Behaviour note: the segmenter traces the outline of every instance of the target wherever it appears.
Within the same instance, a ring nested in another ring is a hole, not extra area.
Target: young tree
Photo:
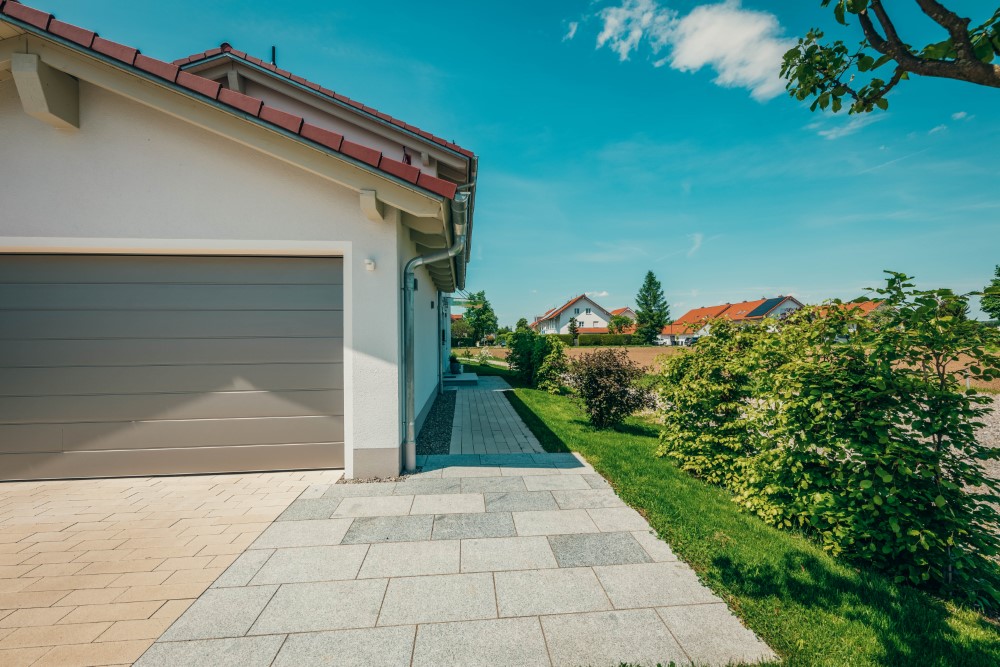
[[[919,10],[940,27],[948,37],[942,41],[915,47],[911,45],[912,40],[901,36],[893,19],[881,0],[820,0],[823,7],[832,6],[837,23],[847,25],[848,14],[855,15],[864,37],[857,48],[850,48],[839,39],[829,44],[820,43],[825,33],[814,27],[784,57],[780,75],[788,80],[786,87],[791,96],[799,100],[815,97],[811,109],[831,107],[834,112],[840,111],[846,98],[849,113],[865,113],[877,108],[883,110],[888,108],[887,94],[901,81],[909,78],[909,74],[957,80],[1000,89],[1000,66],[992,63],[1000,53],[1000,7],[978,25],[949,9],[937,0],[916,0]],[[891,62],[893,70],[887,81],[873,72]]]
[[[476,341],[480,341],[488,335],[496,332],[498,327],[498,321],[495,313],[483,290],[469,295],[464,319],[468,322],[473,332],[473,337]]]
[[[984,289],[985,294],[981,297],[980,303],[982,310],[994,320],[1000,320],[1000,265],[996,265],[995,276],[991,281]]]
[[[579,332],[579,327],[578,322],[575,317],[571,317],[568,324],[568,330],[574,341],[577,339]]]
[[[631,326],[633,322],[629,317],[622,315],[612,315],[608,325],[609,333],[614,334],[619,334],[623,331]]]
[[[451,322],[451,336],[453,341],[462,340],[468,340],[473,338],[473,330],[469,323],[464,319],[458,319]]]
[[[515,331],[529,330],[529,324],[526,318],[521,317],[517,321],[515,327]]]
[[[648,271],[636,298],[637,329],[636,334],[641,342],[645,344],[652,344],[669,319],[669,307],[664,295],[661,283],[656,278],[652,271]]]

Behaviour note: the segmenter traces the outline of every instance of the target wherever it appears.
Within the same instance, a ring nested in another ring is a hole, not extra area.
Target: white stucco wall
[[[579,328],[607,327],[610,319],[609,313],[602,307],[588,298],[582,298],[562,312],[556,317],[543,323],[540,328],[540,333],[553,333],[568,334],[570,318],[576,317]],[[586,313],[587,308],[591,308],[591,314]],[[579,309],[579,313],[574,312]]]
[[[355,452],[399,447],[402,437],[399,400],[400,306],[399,225],[392,222],[374,223],[362,215],[357,194],[310,173],[82,81],[80,85],[81,130],[59,131],[23,113],[12,80],[0,83],[0,252],[18,251],[27,247],[149,252],[172,248],[175,254],[290,254],[343,255],[345,270],[345,455],[348,476],[354,473]],[[418,327],[436,330],[436,313],[428,308],[434,289],[425,274],[420,282]],[[435,362],[418,361],[418,396],[426,396],[438,373]],[[421,351],[433,340],[433,334],[421,334]],[[364,259],[376,260],[377,270],[365,271]]]

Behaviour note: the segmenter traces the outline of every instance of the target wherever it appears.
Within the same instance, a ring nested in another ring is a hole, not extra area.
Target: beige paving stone
[[[50,650],[50,647],[45,647],[10,649],[0,649],[0,665],[7,667],[28,667],[36,662],[39,658]]]
[[[191,569],[200,569],[208,566],[214,558],[210,556],[193,556],[195,557],[175,558],[168,558],[155,569],[162,571],[173,571]]]
[[[55,624],[76,608],[74,607],[41,607],[39,608],[18,609],[0,619],[0,628],[12,628],[46,626]]]
[[[77,607],[62,619],[58,624],[79,623],[85,623],[126,620],[138,620],[147,619],[163,605],[162,601],[148,601],[144,602],[118,602],[102,605],[89,605]]]
[[[174,619],[147,619],[143,620],[131,620],[117,621],[107,630],[95,640],[99,642],[108,641],[128,641],[146,639],[155,639],[164,633]]]
[[[0,594],[18,592],[23,590],[39,579],[37,578],[24,577],[17,579],[6,579],[0,580]]]
[[[66,625],[55,625],[38,627],[20,628],[0,641],[0,649],[9,648],[20,648],[44,646],[54,646],[68,644],[77,644],[91,642],[107,629],[112,623],[105,622],[103,623],[93,623]]]
[[[97,665],[130,664],[139,658],[153,642],[150,638],[144,640],[113,642],[99,642],[66,646],[60,646],[52,649],[36,662],[32,667],[89,667]]]
[[[116,600],[127,589],[111,587],[112,588],[79,590],[71,592],[58,601],[60,606],[67,606],[72,605],[77,606],[81,605],[108,604]]]
[[[111,584],[118,575],[103,574],[101,575],[75,575],[59,577],[42,577],[26,589],[30,591],[53,591],[91,589],[103,588]]]
[[[157,612],[154,613],[150,620],[168,620],[172,622],[187,610],[195,600],[195,598],[187,599],[174,599],[166,601]]]
[[[155,571],[151,572],[134,572],[121,574],[113,581],[112,587],[123,588],[147,586],[156,586],[165,583],[166,580],[175,573],[171,571]]]
[[[27,574],[31,577],[39,577],[66,576],[77,574],[86,567],[86,563],[78,563],[73,562],[69,563],[53,563],[29,566],[33,568]]]
[[[181,570],[171,573],[167,579],[158,583],[170,585],[197,583],[212,583],[226,569],[221,567],[186,570]]]
[[[0,567],[0,579],[10,579],[19,577],[26,574],[32,570],[34,566],[28,565],[4,565]]]
[[[21,591],[17,592],[0,594],[0,608],[11,608],[15,609],[37,607],[47,607],[52,605],[67,595],[67,591]]]

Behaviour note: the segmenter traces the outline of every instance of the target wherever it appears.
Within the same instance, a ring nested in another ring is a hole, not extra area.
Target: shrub
[[[634,337],[632,334],[581,334],[579,337],[579,346],[606,346],[629,345],[633,343]]]
[[[528,386],[541,388],[551,392],[559,391],[567,366],[565,355],[565,345],[559,336],[547,335],[539,335],[531,330],[520,330],[512,333],[510,347],[507,359],[509,366],[519,381]]]
[[[781,323],[742,328],[719,322],[712,324],[712,335],[700,340],[692,353],[669,359],[662,372],[666,405],[661,454],[675,459],[681,467],[736,491],[736,500],[771,524],[805,531],[833,553],[864,562],[903,581],[986,608],[1000,609],[1000,574],[995,559],[1000,550],[1000,515],[993,504],[1000,485],[986,476],[981,462],[1000,457],[1000,452],[976,441],[976,431],[990,401],[961,386],[965,375],[986,381],[1000,374],[996,332],[961,316],[967,300],[946,290],[916,291],[904,275],[891,274],[886,288],[876,291],[887,307],[877,319],[839,308],[804,309]]]
[[[642,368],[628,357],[623,349],[602,349],[583,355],[572,362],[570,372],[571,382],[581,398],[592,425],[599,429],[612,428],[619,425],[628,417],[641,408],[649,404],[649,393],[638,387],[637,383],[644,375]]]

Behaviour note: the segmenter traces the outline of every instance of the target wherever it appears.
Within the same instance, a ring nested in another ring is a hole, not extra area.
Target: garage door
[[[319,468],[343,466],[343,266],[340,258],[169,257],[150,256],[0,255],[0,480]]]

